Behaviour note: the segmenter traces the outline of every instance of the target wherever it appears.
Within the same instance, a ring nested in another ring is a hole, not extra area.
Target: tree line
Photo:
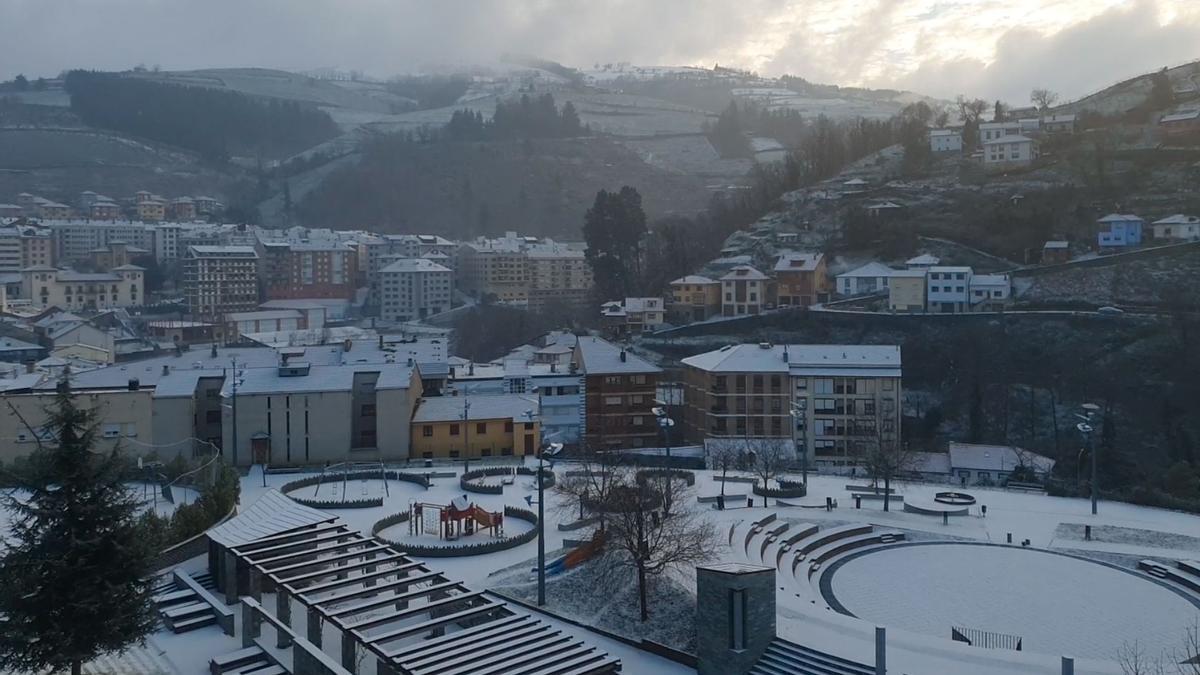
[[[581,122],[575,106],[569,101],[559,108],[551,94],[546,93],[534,98],[524,93],[519,99],[498,101],[491,119],[485,118],[482,112],[463,109],[454,111],[449,122],[443,128],[444,137],[450,140],[482,141],[537,138],[576,137],[589,134],[590,130]]]
[[[254,97],[235,92],[157,82],[105,72],[74,70],[65,75],[64,85],[71,98],[71,109],[89,125],[123,132],[195,151],[208,158],[222,160],[237,154],[285,156],[313,146],[338,135],[338,128],[328,113],[300,102]]]

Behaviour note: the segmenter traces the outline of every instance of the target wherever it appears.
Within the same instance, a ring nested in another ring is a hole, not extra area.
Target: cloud
[[[890,84],[937,96],[949,98],[958,93],[1025,104],[1031,88],[1044,87],[1059,92],[1068,99],[1077,98],[1120,81],[1161,67],[1181,64],[1200,56],[1200,16],[1176,14],[1171,22],[1161,25],[1152,2],[1138,2],[1128,7],[1116,8],[1050,35],[1044,35],[1028,27],[1011,27],[997,40],[994,57],[989,64],[978,58],[924,61],[913,71],[897,78],[871,80],[874,85]]]
[[[617,60],[652,65],[735,64],[769,74],[792,73],[817,82],[903,88],[948,97],[960,92],[1021,101],[1033,86],[1048,86],[1071,98],[1129,75],[1200,56],[1200,4],[1194,0],[745,0],[594,0],[587,2],[535,0],[0,0],[0,79],[17,74],[52,75],[69,68],[125,69],[141,63],[171,69],[247,66],[302,70],[326,67],[361,70],[379,76],[415,71],[430,65],[493,64],[503,52],[529,53],[581,66]]]

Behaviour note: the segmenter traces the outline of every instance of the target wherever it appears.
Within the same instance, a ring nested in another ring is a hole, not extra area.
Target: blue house
[[[1109,248],[1128,247],[1140,245],[1142,241],[1144,220],[1136,215],[1113,213],[1098,220],[1100,227],[1098,234],[1098,244],[1100,248]]]

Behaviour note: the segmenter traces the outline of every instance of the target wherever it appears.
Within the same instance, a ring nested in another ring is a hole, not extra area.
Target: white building
[[[873,293],[888,289],[889,278],[896,270],[877,262],[871,262],[855,269],[836,276],[837,294],[847,296]]]
[[[1200,239],[1200,217],[1177,214],[1152,222],[1153,238],[1161,240],[1191,240]]]
[[[1008,135],[983,142],[983,162],[986,166],[1009,165],[1028,165],[1039,156],[1038,145],[1034,139],[1020,135]]]
[[[926,270],[940,263],[940,258],[930,254],[921,254],[905,261],[906,267],[911,270]]]
[[[1021,123],[1014,121],[1008,122],[993,122],[981,123],[979,126],[979,142],[982,144],[1008,136],[1016,136],[1022,133]]]
[[[970,307],[970,283],[973,270],[969,267],[947,266],[933,266],[928,269],[927,292],[927,311],[934,313],[953,313],[965,311]]]
[[[929,132],[929,139],[931,150],[936,153],[962,152],[962,137],[960,132],[952,129],[934,129]]]
[[[722,286],[722,316],[743,316],[760,314],[765,304],[769,279],[765,274],[748,265],[740,265],[733,268],[720,279]]]
[[[391,263],[379,271],[381,303],[381,318],[385,321],[394,322],[420,319],[450,310],[453,287],[453,271],[428,259],[422,258],[404,258]]]
[[[969,280],[970,302],[973,308],[980,310],[993,309],[1007,301],[1011,296],[1011,281],[1008,275],[1000,274],[978,274],[971,275]]]

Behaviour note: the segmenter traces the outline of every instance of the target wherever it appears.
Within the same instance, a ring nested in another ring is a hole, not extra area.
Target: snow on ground
[[[901,546],[852,558],[832,573],[832,592],[851,613],[865,620],[947,638],[952,625],[1022,636],[1024,650],[1102,659],[1115,657],[1120,644],[1137,642],[1150,653],[1168,652],[1181,647],[1182,627],[1188,626],[1198,610],[1188,599],[1148,579],[1129,572],[1059,554],[1013,547],[958,544]]]
[[[864,501],[862,510],[855,509],[845,485],[864,482],[862,478],[811,475],[809,497],[804,503],[821,503],[826,495],[836,499],[840,507],[831,512],[815,509],[764,507],[759,497],[753,507],[706,511],[724,538],[736,522],[745,524],[774,512],[792,522],[812,522],[824,527],[854,522],[904,530],[910,540],[941,540],[1004,543],[1009,532],[1017,543],[1029,538],[1032,547],[1065,551],[1131,567],[1140,555],[1178,553],[1177,557],[1193,557],[1190,538],[1200,539],[1200,519],[1193,515],[1113,502],[1101,502],[1098,516],[1091,516],[1088,501],[978,487],[956,488],[936,484],[898,483],[895,488],[907,497],[928,501],[939,491],[954,489],[971,493],[979,500],[967,516],[953,517],[945,526],[939,517],[905,513],[898,503],[885,513],[879,501]],[[897,672],[1057,673],[1057,658],[1033,652],[1007,653],[972,648],[898,624],[889,628],[889,660]],[[869,662],[873,653],[874,623],[844,616],[828,608],[811,586],[780,576],[777,597],[780,635],[843,656]],[[522,590],[505,589],[520,598],[529,597],[536,540],[509,550],[481,556],[429,559],[426,564],[479,589],[508,585]],[[411,500],[445,504],[463,494],[456,478],[437,478],[428,490],[411,483],[389,481],[389,494],[382,508],[330,510],[352,526],[368,533],[374,523],[386,515],[406,511]],[[549,584],[552,609],[581,619],[614,620],[630,611],[636,619],[635,594],[618,610],[600,600],[619,601],[617,594],[605,594],[578,579],[563,578]],[[555,525],[577,519],[578,509],[548,490],[546,510],[546,551],[561,550],[564,538],[581,539],[579,532],[560,532]],[[1181,611],[1176,604],[1164,604],[1159,588],[1119,571],[1101,569],[1101,573],[1140,586],[1152,601],[1121,607],[1132,624],[1148,613]],[[499,495],[467,495],[468,499],[491,511],[507,505],[531,508],[524,499],[531,497],[536,511],[536,490],[531,479],[520,479]],[[1077,673],[1120,673],[1119,667],[1103,654],[1095,654],[1105,660],[1078,661]],[[243,481],[242,504],[250,504],[263,492],[262,477],[256,470]],[[1064,536],[1060,524],[1092,525],[1097,538],[1087,542]],[[681,615],[692,612],[694,581],[678,584],[687,597],[677,595],[672,607]],[[696,494],[715,495],[721,488],[709,472],[699,472]],[[904,576],[890,573],[884,577],[893,589],[922,587],[906,581]],[[982,613],[996,606],[987,592],[980,591],[975,607]],[[266,485],[277,488],[294,479],[296,475],[270,475]],[[720,560],[746,560],[741,551],[722,546]],[[555,607],[555,583],[563,583],[563,607]],[[1022,584],[1030,574],[1037,580],[1038,566],[1031,566],[1013,584]],[[1043,644],[1028,631],[1013,630],[1026,638],[1026,645]],[[351,480],[346,492],[352,497],[361,493],[362,487]],[[1069,598],[1060,600],[1065,615],[1074,616]],[[726,490],[731,493],[748,492],[748,486],[732,485]],[[510,575],[499,580],[488,576],[499,570],[509,570]],[[658,617],[668,623],[676,612],[670,611]],[[575,597],[574,612],[564,606]],[[987,505],[987,517],[981,516],[981,505]],[[635,625],[629,629],[636,635],[641,629]],[[634,668],[629,672],[659,672]],[[661,629],[646,629],[647,636]],[[773,548],[767,554],[773,563]]]
[[[173,502],[169,502],[163,497],[160,486],[141,483],[129,483],[129,489],[141,502],[143,511],[153,510],[159,516],[168,517],[173,514],[178,505],[194,503],[200,494],[192,488],[172,487]],[[9,526],[13,513],[0,505],[0,538],[10,531]],[[12,496],[21,501],[27,499],[28,494],[25,490],[13,489],[3,490],[3,495]]]

